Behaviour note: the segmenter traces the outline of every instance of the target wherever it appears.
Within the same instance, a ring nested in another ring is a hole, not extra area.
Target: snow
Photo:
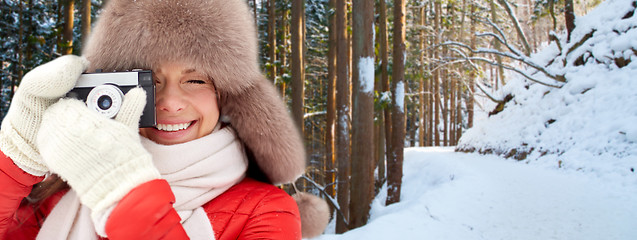
[[[517,75],[511,75],[506,85],[492,95],[503,98],[509,94],[514,96],[501,113],[491,116],[476,111],[475,126],[465,132],[456,149],[476,150],[472,153],[457,152],[453,147],[405,148],[404,171],[401,202],[385,206],[387,187],[383,187],[372,203],[368,225],[340,234],[334,234],[334,221],[330,223],[325,234],[316,238],[320,240],[343,239],[521,239],[607,239],[628,240],[637,239],[637,97],[637,51],[631,50],[637,47],[637,15],[622,19],[632,7],[633,0],[606,0],[586,16],[577,18],[571,43],[561,42],[563,50],[559,50],[556,43],[547,43],[544,49],[532,55],[531,60],[553,73],[565,75],[567,82],[560,83],[530,69],[526,72],[537,79],[552,84],[559,84],[562,88],[553,88],[533,83]],[[573,52],[565,53],[580,39],[590,33],[595,28],[591,38]],[[506,155],[513,150],[528,153],[515,159]],[[493,109],[493,104],[477,99],[487,112]],[[624,66],[617,66],[616,59],[621,58],[633,60]],[[580,56],[584,64],[573,64]],[[557,56],[556,62],[548,62]]]
[[[396,83],[396,87],[395,91],[396,101],[395,103],[398,108],[401,112],[404,112],[405,106],[404,108],[405,92],[405,86],[403,81],[400,81]]]
[[[532,57],[535,62],[545,66],[552,57],[559,57],[546,68],[557,74],[564,74],[568,81],[559,89],[533,84],[520,77],[511,79],[497,95],[502,97],[508,94],[514,95],[514,100],[508,103],[502,112],[482,121],[476,121],[475,127],[465,133],[459,143],[459,149],[475,149],[482,152],[490,151],[505,155],[512,149],[530,154],[524,161],[537,161],[550,165],[556,166],[562,161],[561,167],[585,171],[603,171],[598,168],[615,167],[614,172],[626,175],[633,175],[632,169],[637,168],[634,132],[634,125],[637,121],[637,95],[635,91],[637,84],[633,76],[637,76],[637,63],[633,61],[622,67],[616,66],[614,58],[637,59],[632,49],[637,31],[637,15],[627,19],[622,19],[628,9],[632,9],[630,0],[607,0],[586,16],[578,18],[577,22],[581,24],[573,32],[571,44],[562,43],[565,48],[562,54],[554,43]],[[593,36],[580,47],[568,55],[564,53],[589,32],[595,29]],[[540,74],[529,71],[535,77],[547,82],[553,81]],[[583,66],[574,64],[575,60],[581,57],[588,58]],[[587,159],[591,157],[600,158],[601,165]],[[568,63],[565,67],[562,62],[566,57]],[[613,9],[610,14],[603,9]],[[581,156],[576,158],[566,156]]]
[[[359,81],[360,85],[359,87],[362,93],[365,94],[372,95],[374,90],[374,83],[375,79],[374,76],[374,57],[361,57],[358,62],[359,77]]]
[[[494,155],[454,152],[452,148],[409,148],[405,150],[404,175],[401,202],[385,207],[386,189],[373,201],[369,224],[341,235],[333,234],[333,224],[327,230],[332,232],[316,238],[322,240],[337,239],[496,239],[637,239],[637,196],[634,178],[631,184],[622,184],[621,176],[605,179],[587,173],[520,163],[514,160],[506,160]]]

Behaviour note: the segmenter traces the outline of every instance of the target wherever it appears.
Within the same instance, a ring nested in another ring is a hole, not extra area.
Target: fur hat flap
[[[309,193],[299,192],[293,195],[293,196],[298,206],[301,217],[302,227],[302,238],[313,238],[323,233],[328,225],[330,218],[330,210],[326,201],[321,198]]]
[[[227,118],[231,124],[237,130],[239,137],[252,152],[258,165],[271,183],[280,184],[292,182],[302,175],[305,171],[306,155],[304,146],[299,132],[279,95],[272,84],[266,78],[262,77],[256,81],[256,85],[239,95],[227,95],[221,94],[222,115]]]

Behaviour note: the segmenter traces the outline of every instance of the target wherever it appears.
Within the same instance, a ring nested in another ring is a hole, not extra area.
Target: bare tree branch
[[[325,187],[322,186],[311,179],[304,174],[301,177],[313,185],[329,200],[328,203],[330,203],[334,208],[347,226],[349,226],[349,222],[345,218],[338,203],[336,199],[334,199],[325,191]],[[297,191],[295,186],[296,185],[292,184],[295,188],[296,192]]]
[[[554,31],[550,31],[549,36],[549,40],[555,42],[560,52],[562,52],[562,46],[558,36],[557,35]]]
[[[460,77],[460,76],[464,76],[462,74],[457,71],[451,71],[458,76],[459,76],[459,81],[461,83],[466,87],[467,87],[467,91],[470,93],[471,97],[475,98],[475,96],[483,96],[479,94],[477,94],[473,91],[472,91],[470,86],[466,81],[464,78]],[[496,103],[499,103],[505,101],[503,100],[499,100],[494,97],[490,94],[484,89],[479,86],[480,90],[484,93],[484,95],[492,101]],[[474,102],[480,109],[485,110],[486,110],[484,106],[478,101],[474,101]],[[470,61],[462,61],[465,62],[469,62],[472,67],[473,68],[478,71],[480,71],[481,70]]]
[[[583,44],[593,36],[596,31],[596,29],[592,29],[591,31],[584,36],[577,42],[570,47],[566,53],[565,56],[567,56],[576,49],[583,45]]]
[[[545,86],[556,88],[561,88],[561,86],[543,82],[532,77],[527,74],[519,69],[516,68],[505,64],[501,64],[502,67],[508,70],[514,71],[515,72],[534,82],[538,83]],[[498,63],[486,58],[478,57],[473,57],[468,59],[473,60],[481,61],[495,66],[500,66]]]
[[[474,64],[470,57],[466,56],[466,54],[458,49],[454,48],[451,48],[450,50],[457,53],[463,57],[470,65],[475,70],[480,71],[480,68]],[[476,86],[491,100],[494,102],[499,103],[503,102],[503,100],[499,100],[494,97],[489,93],[477,82],[476,81]],[[471,89],[467,84],[462,81],[468,88],[469,89]],[[471,92],[473,93],[475,97],[475,93]]]
[[[503,56],[520,62],[528,66],[541,72],[548,77],[556,81],[561,82],[566,82],[564,76],[550,73],[547,69],[542,66],[537,64],[531,60],[528,56],[524,55],[517,55],[507,52],[501,52],[496,50],[483,48],[479,49],[473,49],[469,46],[465,44],[458,42],[449,41],[444,43],[440,44],[440,46],[445,46],[450,45],[464,48],[473,53],[478,54],[493,54]],[[512,70],[521,74],[531,80],[547,86],[559,88],[562,86],[560,86],[542,82],[532,78],[518,69],[506,65],[502,65],[507,69]],[[494,63],[490,60],[485,58],[473,58],[476,60],[483,61],[489,63],[498,67],[498,63]],[[466,54],[462,56],[466,58]]]
[[[498,3],[504,8],[512,22],[515,28],[519,38],[523,45],[524,46],[526,55],[529,56],[531,53],[531,48],[525,35],[525,34],[520,26],[519,20],[517,18],[511,7],[507,1],[508,0],[498,0]]]
[[[517,55],[531,55],[529,54],[524,54],[516,48],[512,46],[509,44],[505,35],[501,28],[494,23],[489,19],[484,19],[483,17],[482,22],[486,23],[496,29],[499,35],[495,35],[494,33],[476,33],[476,36],[480,37],[485,36],[491,36],[495,38],[501,43],[505,45],[509,50],[510,51]]]
[[[476,85],[488,98],[494,102],[499,103],[501,103],[505,100],[499,100],[494,97],[485,90],[479,82],[476,82]]]

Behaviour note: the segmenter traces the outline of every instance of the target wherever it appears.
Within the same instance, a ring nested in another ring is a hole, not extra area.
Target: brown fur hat
[[[105,71],[122,71],[134,69],[152,69],[163,61],[184,61],[191,64],[198,70],[208,75],[214,82],[220,97],[221,114],[236,129],[240,138],[253,155],[260,169],[267,177],[270,182],[275,184],[292,182],[304,172],[306,155],[300,135],[279,95],[272,84],[263,75],[259,67],[257,39],[254,21],[245,0],[110,0],[104,8],[90,37],[83,50],[83,55],[91,61],[90,71],[101,69]]]

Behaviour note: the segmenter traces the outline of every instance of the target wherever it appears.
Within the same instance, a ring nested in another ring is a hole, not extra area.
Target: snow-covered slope
[[[578,170],[604,173],[609,172],[625,175],[635,174],[637,166],[637,17],[634,0],[607,0],[585,16],[577,18],[576,27],[569,42],[561,41],[562,49],[554,42],[545,49],[532,56],[532,60],[547,68],[548,72],[566,77],[566,83],[560,83],[532,70],[528,70],[529,74],[542,81],[563,86],[559,89],[533,83],[520,76],[510,79],[499,94],[500,96],[513,95],[513,100],[507,103],[503,111],[477,123],[462,136],[457,150],[468,151],[489,152],[531,161],[538,160],[544,164]]]

